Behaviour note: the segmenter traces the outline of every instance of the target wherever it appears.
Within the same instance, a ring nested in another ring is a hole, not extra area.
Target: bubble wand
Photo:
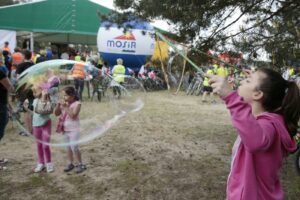
[[[201,68],[199,67],[192,61],[181,51],[172,43],[164,36],[161,33],[157,32],[156,31],[156,35],[170,46],[179,54],[193,66],[200,74],[204,76],[205,74]],[[223,63],[231,66],[233,67],[235,66],[230,63],[226,62],[214,56],[208,54],[204,52],[194,48],[192,48],[192,49],[213,59]]]

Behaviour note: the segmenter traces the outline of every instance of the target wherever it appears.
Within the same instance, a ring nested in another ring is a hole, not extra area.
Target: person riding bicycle
[[[123,64],[123,60],[120,58],[119,58],[115,61],[117,61],[117,65],[114,66],[112,70],[112,71],[114,82],[119,83],[114,85],[113,86],[113,92],[115,96],[118,94],[118,98],[120,98],[121,94],[121,91],[119,85],[120,84],[122,85],[124,82],[125,78],[125,74],[126,70],[124,65]]]

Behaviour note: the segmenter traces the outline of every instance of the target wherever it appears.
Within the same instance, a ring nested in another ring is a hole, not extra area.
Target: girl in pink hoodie
[[[296,146],[295,142],[293,138],[297,131],[300,114],[300,98],[299,89],[294,82],[290,82],[283,79],[280,74],[270,69],[262,68],[253,73],[249,73],[246,79],[242,81],[237,91],[232,91],[225,77],[211,75],[207,75],[214,92],[218,94],[222,97],[230,111],[233,125],[237,130],[238,136],[233,148],[232,153],[231,171],[228,178],[227,187],[227,200],[284,200],[284,193],[279,178],[279,174],[282,163],[287,154],[295,150]]]

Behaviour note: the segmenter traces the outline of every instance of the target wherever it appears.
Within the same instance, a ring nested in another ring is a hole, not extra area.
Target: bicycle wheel
[[[193,95],[195,92],[197,88],[197,83],[195,83],[192,88],[190,94],[191,95]]]
[[[193,83],[191,82],[188,87],[186,91],[186,95],[189,95],[190,94],[193,87]]]
[[[202,93],[203,89],[203,85],[201,81],[198,85],[198,86],[196,90],[195,95],[198,96]]]
[[[295,164],[296,170],[299,176],[300,174],[300,148],[299,148],[296,153],[295,156]]]
[[[146,79],[143,81],[143,85],[146,91],[148,92],[153,90],[153,87],[150,79]]]

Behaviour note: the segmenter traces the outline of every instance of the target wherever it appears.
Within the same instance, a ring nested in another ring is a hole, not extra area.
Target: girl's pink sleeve
[[[269,116],[263,115],[259,116],[256,120],[252,114],[250,105],[243,101],[243,100],[235,91],[230,93],[230,94],[223,98],[230,112],[233,125],[237,130],[242,142],[245,146],[247,150],[251,152],[262,151],[266,150],[270,147],[273,142],[276,132],[276,130],[271,121]]]

